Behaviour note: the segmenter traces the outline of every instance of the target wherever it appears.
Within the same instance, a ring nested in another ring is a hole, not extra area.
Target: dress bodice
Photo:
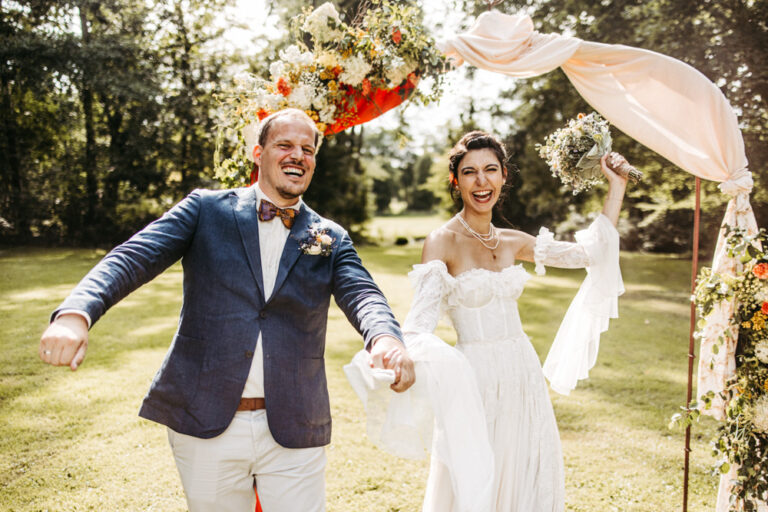
[[[491,343],[525,337],[518,312],[517,301],[521,294],[527,281],[531,277],[521,264],[512,265],[500,271],[477,268],[466,271],[454,277],[448,271],[444,261],[434,260],[424,264],[416,265],[410,276],[415,285],[430,286],[441,294],[440,309],[446,312],[450,318],[456,331],[459,345],[471,343]],[[434,310],[435,305],[428,301],[419,303],[424,307],[414,307],[405,322],[405,332],[430,331],[438,319],[429,309]]]
[[[534,250],[535,269],[537,274],[543,274],[545,265],[566,268],[587,267],[587,276],[567,312],[544,364],[544,372],[557,392],[566,394],[575,387],[577,380],[586,378],[596,359],[600,334],[607,329],[609,318],[618,317],[618,296],[624,291],[619,266],[619,234],[609,219],[600,214],[588,229],[577,232],[575,236],[576,242],[555,241],[551,232],[543,227],[536,239]],[[403,325],[406,342],[409,335],[433,332],[442,314],[447,313],[456,329],[459,348],[526,339],[516,304],[530,276],[519,263],[498,271],[476,268],[452,277],[443,261],[433,260],[426,263],[415,265],[409,276],[415,293],[412,306]]]

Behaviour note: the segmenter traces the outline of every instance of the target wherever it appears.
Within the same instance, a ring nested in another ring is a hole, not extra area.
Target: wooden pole
[[[695,177],[695,202],[693,236],[693,248],[691,282],[691,294],[695,292],[696,280],[698,270],[700,215],[701,182],[699,177]],[[693,368],[695,356],[695,343],[694,336],[696,321],[696,311],[695,304],[691,300],[689,340],[688,363],[688,374],[686,408],[690,404],[692,397]],[[690,444],[691,426],[687,425],[685,433],[684,470],[683,493],[683,512],[687,512],[688,508],[689,454],[690,456]]]

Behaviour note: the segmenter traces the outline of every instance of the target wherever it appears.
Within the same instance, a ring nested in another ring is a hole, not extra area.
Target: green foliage
[[[213,104],[210,91],[227,63],[237,62],[237,55],[230,55],[226,61],[207,44],[221,34],[210,22],[230,0],[191,0],[183,2],[129,2],[122,0],[99,2],[73,0],[65,2],[34,2],[30,8],[19,2],[6,3],[0,31],[4,61],[9,64],[0,71],[2,86],[0,93],[0,152],[9,157],[0,159],[0,215],[9,226],[3,234],[6,240],[18,242],[39,238],[52,242],[115,244],[143,225],[158,211],[153,205],[170,205],[194,187],[207,184],[213,155]],[[132,205],[133,213],[126,216],[126,204]]]
[[[731,503],[736,511],[757,511],[758,502],[765,500],[768,492],[768,379],[768,330],[766,323],[768,319],[768,257],[763,248],[768,247],[768,234],[762,229],[755,235],[748,235],[744,230],[727,228],[727,248],[730,256],[741,262],[736,275],[717,273],[706,267],[700,273],[693,298],[700,316],[697,336],[701,336],[709,320],[708,316],[715,306],[725,301],[734,301],[737,307],[733,317],[720,336],[720,342],[712,349],[716,355],[724,337],[730,336],[733,328],[739,330],[736,345],[736,373],[728,381],[721,395],[726,407],[725,420],[719,428],[713,443],[713,453],[720,458],[714,467],[715,472],[727,473],[733,463],[738,465],[738,478],[731,491]],[[682,415],[675,415],[672,420],[689,426],[698,415],[698,407],[693,403]],[[711,391],[704,399],[708,407],[714,395]]]

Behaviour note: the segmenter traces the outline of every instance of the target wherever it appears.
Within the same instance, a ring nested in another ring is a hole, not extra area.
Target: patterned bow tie
[[[271,221],[275,216],[279,216],[286,228],[291,229],[295,220],[297,210],[290,208],[282,208],[278,207],[269,201],[262,199],[259,206],[258,217],[261,221]]]

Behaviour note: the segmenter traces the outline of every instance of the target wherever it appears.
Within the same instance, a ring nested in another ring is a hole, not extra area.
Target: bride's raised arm
[[[552,233],[544,227],[517,258],[536,262],[536,274],[545,274],[544,265],[566,268],[586,267],[587,275],[563,320],[543,366],[544,375],[549,379],[552,389],[562,394],[567,394],[576,387],[578,380],[585,379],[596,361],[601,333],[608,329],[609,318],[618,318],[618,298],[624,291],[619,262],[619,235],[616,228],[627,180],[612,170],[627,161],[619,155],[612,153],[601,158],[601,168],[609,184],[609,189],[602,212],[589,228],[575,233],[576,243],[555,241]]]
[[[606,243],[610,246],[616,245],[616,250],[608,253],[618,259],[618,233],[613,229],[617,224],[626,187],[627,179],[614,172],[610,167],[617,167],[627,162],[623,157],[615,153],[611,153],[601,158],[601,169],[609,184],[609,189],[605,199],[602,213],[589,229],[576,233],[577,243],[558,241],[554,239],[554,235],[545,227],[541,228],[538,236],[525,235],[526,242],[516,255],[516,259],[536,263],[535,272],[542,276],[545,272],[545,266],[564,268],[590,268],[604,260]],[[605,238],[617,240],[615,245]]]

